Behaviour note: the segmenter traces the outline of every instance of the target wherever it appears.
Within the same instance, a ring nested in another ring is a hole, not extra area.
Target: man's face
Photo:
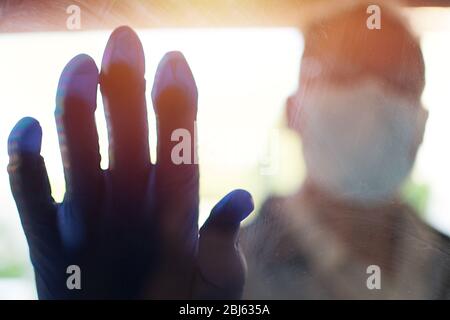
[[[417,150],[422,140],[427,114],[417,99],[412,99],[388,89],[378,80],[367,78],[352,84],[341,85],[315,81],[311,81],[288,99],[287,111],[289,126],[300,134],[302,140],[305,162],[309,179],[326,191],[340,198],[367,203],[377,203],[391,198],[408,175],[413,165]]]

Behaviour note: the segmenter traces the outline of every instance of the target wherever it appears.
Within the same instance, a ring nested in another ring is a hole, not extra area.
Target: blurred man
[[[248,262],[248,278],[245,291],[245,298],[299,299],[304,298],[346,299],[351,298],[450,298],[450,254],[449,239],[421,221],[415,212],[399,197],[399,190],[410,172],[423,137],[427,114],[421,105],[421,97],[424,87],[424,62],[419,43],[393,9],[381,7],[381,29],[370,30],[367,25],[367,6],[355,6],[344,11],[327,14],[316,20],[304,30],[305,48],[302,60],[299,89],[287,102],[287,117],[289,126],[301,136],[307,177],[297,194],[284,198],[271,197],[267,200],[253,224],[248,227],[241,239]]]

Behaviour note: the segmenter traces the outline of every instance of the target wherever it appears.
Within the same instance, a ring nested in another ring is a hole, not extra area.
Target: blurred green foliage
[[[422,183],[418,183],[411,180],[408,180],[403,187],[402,194],[406,202],[414,208],[417,212],[420,217],[424,218],[426,214],[427,204],[428,206],[430,195],[430,187],[426,184]]]
[[[25,274],[25,267],[23,263],[16,262],[12,262],[4,265],[0,265],[0,278],[8,278],[23,277]]]

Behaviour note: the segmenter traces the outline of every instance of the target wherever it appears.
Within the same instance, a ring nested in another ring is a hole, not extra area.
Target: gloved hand
[[[100,76],[94,62],[88,55],[78,55],[69,62],[62,73],[58,87],[55,112],[66,183],[66,192],[62,204],[53,200],[43,159],[40,155],[42,133],[38,122],[31,118],[22,118],[12,131],[8,143],[10,162],[8,168],[12,190],[29,246],[31,259],[34,267],[39,298],[51,299],[144,298],[240,298],[245,278],[245,263],[237,242],[240,223],[254,208],[250,193],[237,189],[226,196],[215,206],[203,227],[198,231],[199,172],[194,141],[181,141],[178,132],[194,136],[197,107],[197,88],[188,64],[180,52],[171,52],[165,55],[158,67],[152,92],[152,98],[157,120],[157,160],[155,165],[150,162],[145,94],[144,57],[142,46],[136,34],[129,27],[119,27],[110,37],[103,58]],[[101,170],[97,131],[94,115],[98,82],[102,93],[109,136],[109,169]],[[67,282],[72,270],[67,268],[72,265],[80,266],[81,289],[68,289]],[[174,164],[173,157],[187,157],[191,152],[192,163]],[[189,145],[180,152],[179,147],[185,143]]]

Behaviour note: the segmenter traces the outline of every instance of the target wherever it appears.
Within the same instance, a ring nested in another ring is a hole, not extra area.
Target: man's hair
[[[425,72],[424,61],[419,42],[397,11],[389,7],[380,5],[381,13],[381,29],[368,29],[367,20],[370,15],[367,11],[368,5],[358,5],[337,14],[316,19],[304,29],[305,45],[300,78],[301,82],[309,81],[315,78],[319,81],[337,84],[356,83],[363,78],[371,77],[377,79],[387,88],[399,93],[414,97],[420,97],[425,85]]]

